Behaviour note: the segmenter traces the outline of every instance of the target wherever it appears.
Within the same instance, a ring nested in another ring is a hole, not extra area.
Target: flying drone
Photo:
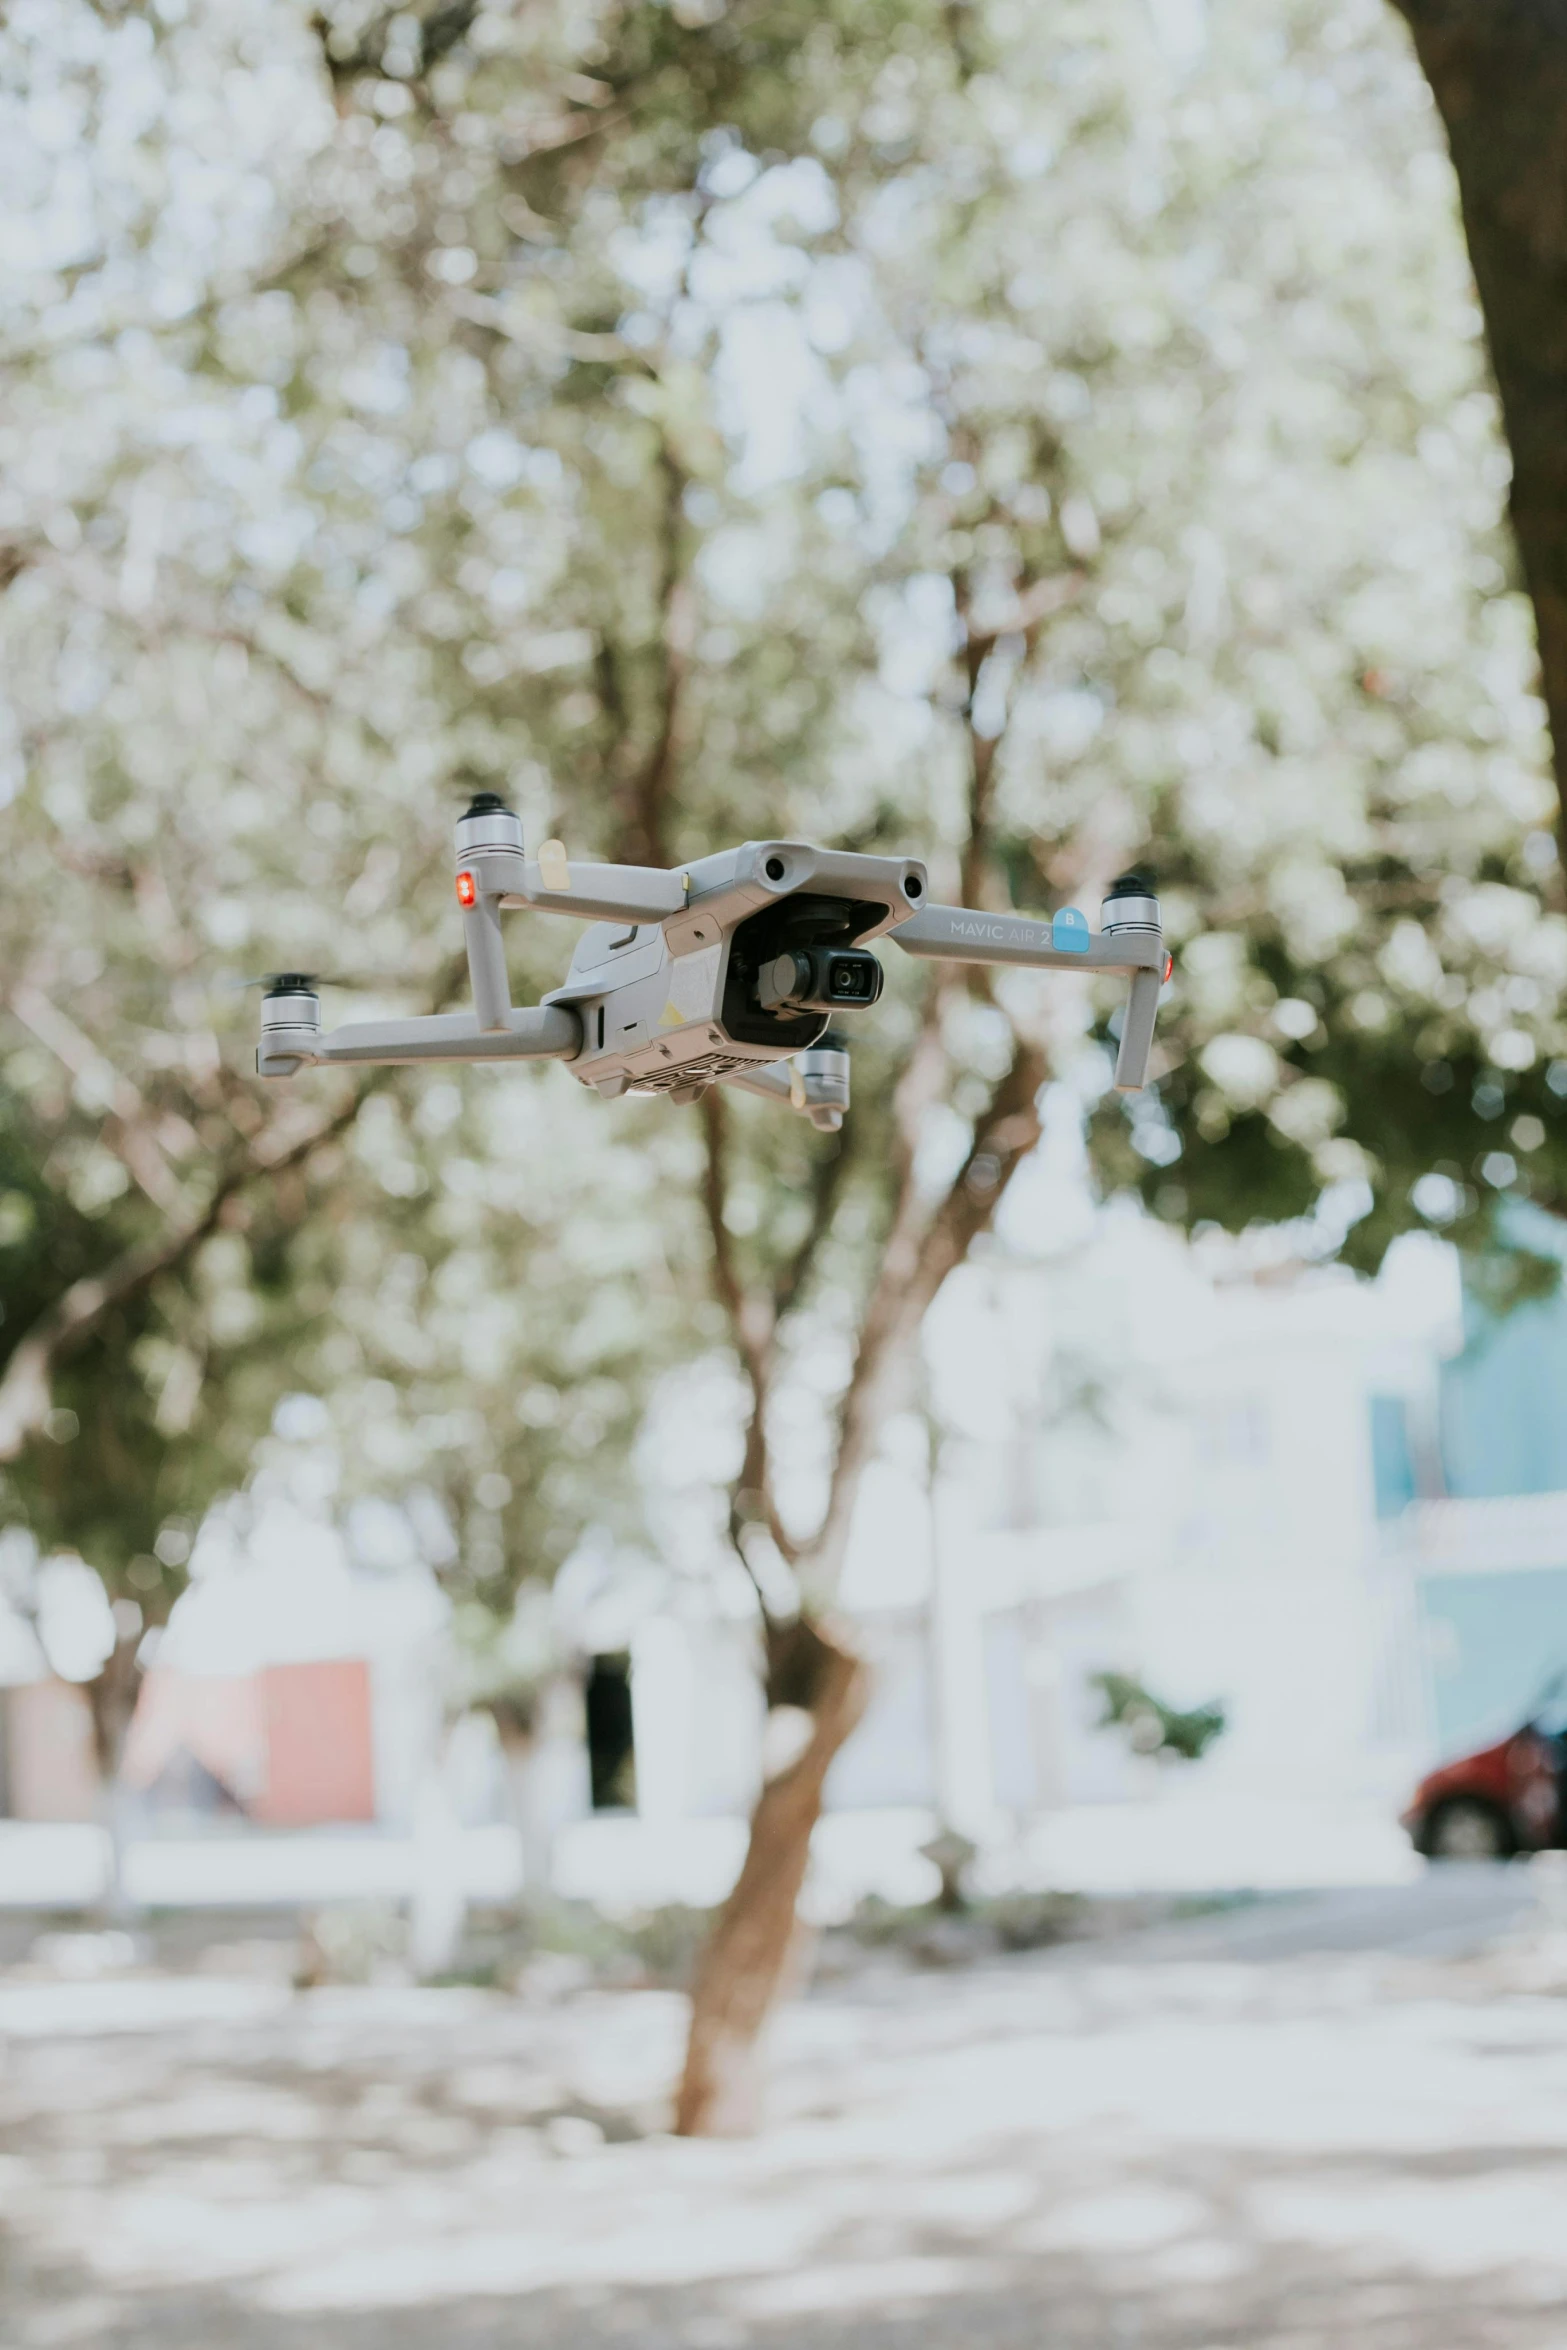
[[[1072,908],[1048,920],[929,903],[927,871],[919,860],[835,852],[792,841],[750,842],[674,869],[578,862],[553,840],[528,857],[519,818],[497,794],[479,793],[456,825],[456,895],[463,914],[473,1011],[351,1024],[324,1033],[315,980],[299,972],[274,975],[262,1004],[258,1073],[286,1077],[304,1066],[562,1060],[580,1083],[610,1100],[634,1092],[690,1104],[715,1082],[733,1085],[790,1107],[827,1132],[840,1127],[850,1098],[848,1048],[829,1022],[877,1003],[885,976],[870,943],[885,937],[916,958],[976,964],[1125,972],[1130,980],[1113,1083],[1126,1093],[1145,1085],[1159,993],[1169,970],[1158,903],[1148,883],[1134,874],[1116,880],[1103,903],[1099,934]],[[564,982],[535,1007],[512,1006],[499,917],[519,908],[588,917]]]

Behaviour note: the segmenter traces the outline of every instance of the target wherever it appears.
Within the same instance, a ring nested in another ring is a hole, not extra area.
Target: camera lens
[[[829,973],[829,993],[832,998],[842,1001],[870,1001],[874,979],[874,972],[868,958],[863,961],[842,956],[834,958]]]
[[[883,973],[877,957],[862,949],[811,946],[787,950],[761,965],[755,981],[758,1006],[765,1011],[828,1011],[835,1005],[862,1009],[876,1004],[882,991]]]

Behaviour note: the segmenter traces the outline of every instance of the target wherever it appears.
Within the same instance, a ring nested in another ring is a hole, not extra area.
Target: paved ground
[[[686,2350],[959,2350],[1221,2350],[1567,2350],[1567,1888],[1552,1867],[1441,1873],[1406,1889],[1311,1897],[1106,1947],[1091,1945],[944,1974],[877,1968],[794,2009],[779,2040],[772,2126],[746,2146],[679,2144],[657,2134],[683,2018],[672,1994],[597,1992],[559,1998],[390,1990],[291,1992],[276,1976],[276,1945],[198,1976],[63,1981],[39,1968],[2,1979],[0,2350],[82,2342],[118,2350],[572,2350],[609,2343]]]

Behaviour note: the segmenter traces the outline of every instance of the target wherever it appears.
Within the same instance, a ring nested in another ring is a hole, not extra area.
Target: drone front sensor
[[[714,1083],[732,1084],[790,1106],[824,1130],[839,1127],[848,1105],[848,1050],[826,1027],[830,1016],[870,1009],[881,997],[884,973],[870,945],[884,936],[915,957],[1001,966],[1125,972],[1131,982],[1115,1073],[1117,1089],[1136,1092],[1145,1084],[1157,1004],[1169,968],[1156,896],[1140,876],[1122,876],[1106,896],[1098,935],[1070,908],[1051,921],[929,904],[928,874],[918,861],[851,854],[794,842],[747,843],[675,870],[576,861],[553,839],[527,857],[520,820],[497,794],[479,793],[456,825],[456,878],[473,994],[473,1012],[348,1025],[323,1034],[318,993],[307,974],[278,974],[263,999],[258,1071],[279,1078],[307,1065],[561,1059],[580,1083],[611,1099],[633,1091],[690,1103]],[[499,917],[520,908],[586,917],[564,984],[535,1007],[512,1006]]]

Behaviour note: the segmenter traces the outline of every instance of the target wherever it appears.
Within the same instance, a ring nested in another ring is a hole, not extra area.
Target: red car
[[[1567,1845],[1567,1672],[1549,1682],[1524,1724],[1500,1742],[1436,1769],[1421,1781],[1401,1821],[1418,1850],[1432,1860],[1495,1860],[1521,1853]]]

